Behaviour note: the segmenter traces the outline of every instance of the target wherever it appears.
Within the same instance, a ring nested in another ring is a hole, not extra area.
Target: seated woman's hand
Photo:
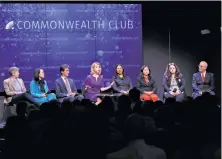
[[[176,91],[176,95],[178,95],[182,92],[179,90],[178,90]]]
[[[25,92],[16,92],[16,96],[17,94],[21,94]]]
[[[172,91],[169,92],[169,93],[174,96],[177,96],[175,95],[177,94]]]
[[[103,87],[99,90],[104,91],[107,89],[104,87]]]
[[[97,103],[96,101],[95,105],[98,105],[103,101],[99,98],[97,98]]]
[[[128,94],[130,92],[126,91],[123,91],[124,94]]]
[[[148,95],[150,95],[154,93],[151,91],[145,91],[144,93]]]
[[[75,93],[70,93],[69,96],[75,96],[77,94]]]
[[[105,91],[111,88],[111,86],[106,86],[108,87],[103,87],[99,90],[104,91]]]
[[[40,96],[42,97],[46,97],[46,93],[45,93]]]
[[[88,85],[85,85],[85,90],[87,90],[88,88],[92,88]]]
[[[106,87],[103,87],[99,90],[104,91],[105,91],[111,88],[114,83],[114,80],[110,85]]]

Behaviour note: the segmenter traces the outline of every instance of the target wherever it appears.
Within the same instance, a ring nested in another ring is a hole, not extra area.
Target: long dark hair
[[[146,67],[147,67],[149,71],[148,78],[149,79],[153,78],[152,77],[150,68],[146,65],[143,65],[141,68],[140,73],[140,77],[143,78],[144,78],[143,71]]]
[[[171,77],[172,73],[170,71],[170,69],[169,69],[171,65],[175,66],[176,71],[175,74],[175,78],[179,78],[179,77],[181,74],[178,66],[174,63],[169,63],[166,67],[165,74],[164,72],[164,77],[168,79]]]
[[[41,72],[42,68],[37,68],[36,70],[35,68],[34,75],[34,80],[37,82],[41,81],[39,79],[40,70]]]
[[[34,75],[34,79],[40,86],[40,88],[41,92],[45,93],[44,85],[45,83],[44,79],[39,80],[39,75],[41,70],[44,70],[41,68],[37,68],[36,70],[35,68]]]
[[[115,70],[115,78],[117,78],[119,76],[117,72],[117,67],[120,66],[122,67],[123,71],[122,76],[123,74],[123,78],[125,78],[125,75],[124,68],[121,64],[117,64],[119,65],[116,65]]]

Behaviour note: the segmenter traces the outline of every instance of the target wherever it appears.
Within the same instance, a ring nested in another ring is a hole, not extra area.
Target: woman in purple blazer
[[[85,81],[85,97],[89,99],[94,102],[98,101],[97,97],[100,93],[100,91],[105,91],[111,88],[112,84],[106,87],[104,87],[104,82],[103,75],[101,75],[101,67],[100,63],[96,62],[94,62],[91,66],[91,71],[90,75],[88,75]]]
[[[166,68],[163,79],[164,95],[165,98],[175,98],[177,102],[178,101],[182,101],[184,98],[185,80],[180,72],[179,68],[178,67],[175,63],[169,63]]]

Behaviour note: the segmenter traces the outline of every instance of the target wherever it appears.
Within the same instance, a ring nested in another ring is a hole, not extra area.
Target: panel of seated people
[[[44,103],[52,100],[57,99],[61,102],[66,99],[72,102],[75,100],[80,100],[80,101],[84,98],[90,99],[93,103],[101,102],[101,99],[99,97],[107,95],[115,96],[117,97],[121,95],[128,95],[130,91],[133,87],[131,79],[124,70],[124,67],[120,64],[116,65],[115,70],[115,74],[112,79],[111,84],[107,86],[104,86],[104,78],[102,72],[101,64],[95,61],[91,66],[90,74],[88,75],[84,81],[84,87],[82,90],[83,94],[78,93],[74,80],[69,77],[69,67],[67,64],[61,65],[60,70],[61,76],[55,80],[55,91],[54,93],[49,90],[45,76],[44,70],[41,68],[37,68],[34,72],[34,76],[30,83],[30,89],[28,94],[23,81],[19,76],[19,68],[15,67],[11,67],[9,70],[10,77],[3,82],[5,94],[6,94],[4,101],[5,104],[11,103],[16,105],[19,101],[24,100],[34,104],[34,105],[39,106]],[[178,101],[183,101],[185,96],[185,85],[186,85],[184,77],[177,65],[174,63],[169,63],[166,68],[163,77],[162,83],[164,91],[163,95],[164,99],[169,98],[174,98]],[[199,65],[199,72],[193,74],[193,80],[192,84],[193,92],[192,96],[194,99],[199,96],[201,96],[204,92],[208,92],[212,95],[215,95],[214,90],[214,74],[206,71],[207,69],[207,64],[205,61],[201,61]],[[147,65],[142,66],[138,77],[136,83],[135,87],[140,93],[140,100],[150,100],[155,101],[159,100],[157,93],[157,86],[156,82],[151,73],[151,71]]]

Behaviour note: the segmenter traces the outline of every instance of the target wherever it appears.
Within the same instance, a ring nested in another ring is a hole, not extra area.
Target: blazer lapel
[[[199,71],[197,75],[198,77],[197,78],[203,83],[202,79],[201,74]]]
[[[206,72],[205,76],[204,81],[209,81],[210,77],[209,79],[209,74]]]
[[[141,77],[142,84],[145,86],[147,86],[146,81],[145,83],[145,78]]]
[[[170,76],[167,82],[169,83],[167,83],[169,87],[171,84],[171,78],[172,80],[171,76]]]
[[[15,89],[12,78],[10,78],[9,81],[9,86],[11,86],[14,90],[15,92]]]
[[[19,78],[18,77],[18,81],[21,87],[22,91],[26,90],[25,89],[25,86],[21,79]]]
[[[66,86],[63,79],[61,78],[63,77],[60,77],[60,81],[63,86],[64,87],[67,92],[68,90],[66,88]]]
[[[73,92],[74,90],[72,88],[72,81],[68,78],[69,83],[71,91]]]

